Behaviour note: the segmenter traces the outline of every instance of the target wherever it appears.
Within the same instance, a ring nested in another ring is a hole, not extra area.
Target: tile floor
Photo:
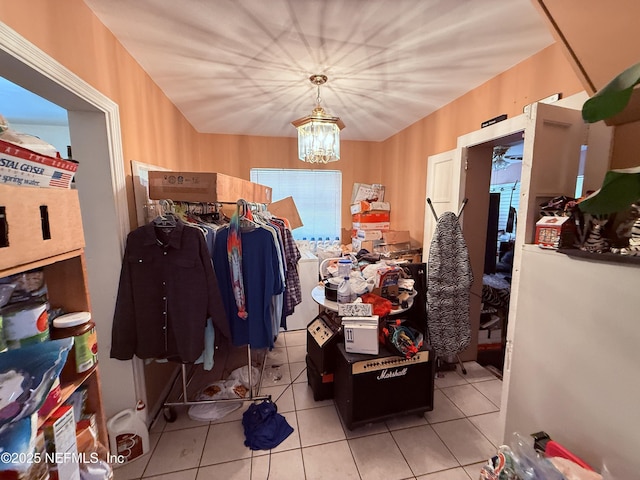
[[[333,400],[315,402],[306,377],[305,355],[306,330],[279,334],[276,348],[267,356],[261,394],[270,394],[294,431],[284,442],[271,451],[252,451],[243,445],[244,439],[241,416],[249,404],[218,421],[208,423],[192,421],[184,408],[179,408],[177,421],[168,424],[161,415],[152,427],[150,437],[151,453],[115,470],[115,480],[149,479],[160,480],[381,480],[475,480],[482,464],[495,453],[498,443],[500,398],[502,383],[490,372],[474,362],[466,362],[467,375],[463,376],[454,371],[446,372],[444,378],[436,378],[433,411],[421,416],[407,416],[368,425],[351,431],[343,426]],[[282,378],[276,382],[268,374],[273,363],[282,363]]]

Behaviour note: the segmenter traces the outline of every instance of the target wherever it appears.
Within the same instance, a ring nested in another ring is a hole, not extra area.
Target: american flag
[[[68,188],[69,185],[72,178],[72,174],[63,173],[59,171],[55,171],[53,174],[49,183],[49,186],[57,187]]]

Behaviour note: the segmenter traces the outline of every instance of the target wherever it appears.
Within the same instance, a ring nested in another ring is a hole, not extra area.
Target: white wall
[[[620,475],[617,479],[636,478],[640,469],[640,456],[636,453],[640,442],[640,323],[638,311],[638,295],[640,291],[640,265],[625,265],[571,258],[556,252],[543,250],[528,244],[523,251],[520,278],[520,291],[515,329],[506,415],[506,434],[516,431],[526,435],[543,430],[599,470],[604,466],[613,469],[624,467],[635,473],[632,477]]]

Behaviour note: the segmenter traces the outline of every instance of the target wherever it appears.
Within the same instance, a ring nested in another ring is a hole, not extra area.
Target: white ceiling
[[[280,136],[294,136],[295,130],[290,121],[310,114],[315,104],[316,90],[307,78],[313,74],[326,74],[330,80],[321,90],[322,105],[329,114],[341,117],[346,125],[342,135],[345,139],[380,141],[385,139],[551,44],[554,40],[530,0],[190,0],[172,1],[150,0],[84,0],[199,132]]]

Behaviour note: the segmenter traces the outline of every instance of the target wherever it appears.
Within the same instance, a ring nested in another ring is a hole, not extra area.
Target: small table
[[[311,293],[313,300],[317,302],[321,306],[329,310],[334,312],[338,312],[338,302],[329,300],[326,299],[323,286],[317,286],[313,288]],[[403,308],[399,306],[391,311],[388,315],[397,315],[402,313],[410,309],[413,304],[414,295],[409,298],[407,307]]]

